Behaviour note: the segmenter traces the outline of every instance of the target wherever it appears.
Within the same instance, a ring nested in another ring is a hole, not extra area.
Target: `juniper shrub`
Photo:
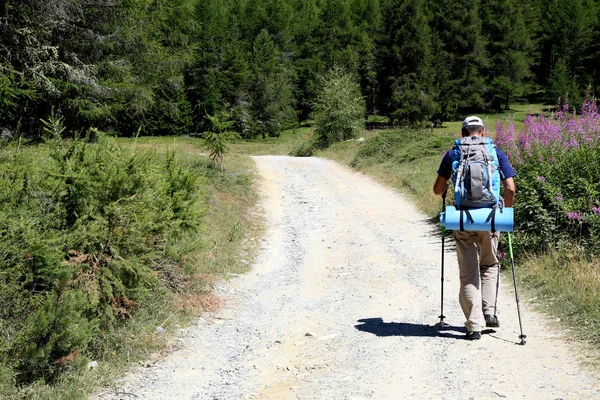
[[[109,332],[132,317],[152,297],[168,289],[161,281],[165,266],[176,264],[171,248],[179,238],[194,232],[199,215],[198,194],[201,177],[192,167],[179,163],[175,154],[162,155],[149,151],[125,150],[99,132],[67,142],[51,131],[62,128],[59,120],[47,125],[47,142],[36,146],[24,146],[17,142],[0,149],[0,340],[0,363],[3,375],[12,374],[12,379],[21,384],[39,380],[50,382],[66,368],[75,367],[97,351],[93,344],[96,336]]]

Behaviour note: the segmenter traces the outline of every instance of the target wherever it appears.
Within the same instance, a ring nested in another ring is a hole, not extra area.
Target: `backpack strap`
[[[495,206],[493,207],[492,207],[491,211],[487,218],[485,222],[486,223],[491,221],[491,232],[494,233],[496,232],[495,219],[496,211],[497,207]]]
[[[469,223],[474,224],[474,219],[473,219],[471,214],[468,209],[461,209],[460,212],[460,231],[465,231],[464,227],[463,214],[463,212],[465,216],[466,214],[467,220]]]

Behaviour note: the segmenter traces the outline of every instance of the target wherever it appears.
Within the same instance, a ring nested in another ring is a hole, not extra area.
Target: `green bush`
[[[360,88],[351,75],[338,68],[335,68],[321,79],[322,88],[314,103],[312,116],[314,120],[315,134],[315,144],[320,147],[327,147],[333,143],[354,138],[365,128],[365,102],[360,92]]]
[[[62,129],[60,119],[47,123],[47,143],[33,147],[25,147],[17,143],[0,150],[0,235],[3,244],[0,250],[0,364],[9,369],[0,370],[1,375],[14,376],[18,384],[40,381],[54,381],[65,368],[77,367],[87,357],[93,357],[103,350],[93,347],[97,336],[110,332],[128,320],[139,309],[166,290],[161,278],[170,274],[164,269],[176,265],[182,255],[173,250],[178,241],[196,230],[200,211],[198,195],[203,172],[193,166],[180,163],[175,154],[159,155],[152,152],[121,148],[111,139],[98,132],[92,132],[87,137],[66,141],[54,134]]]
[[[308,139],[295,146],[290,153],[291,156],[300,157],[309,157],[313,156],[314,152],[314,142],[312,139]]]

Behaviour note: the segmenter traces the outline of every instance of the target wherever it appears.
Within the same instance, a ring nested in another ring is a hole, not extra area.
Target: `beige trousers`
[[[460,273],[460,284],[459,301],[464,314],[467,320],[465,324],[468,331],[482,331],[485,327],[484,314],[497,315],[497,309],[495,311],[497,291],[499,283],[499,265],[497,249],[498,249],[499,233],[467,231],[453,231],[454,236]]]

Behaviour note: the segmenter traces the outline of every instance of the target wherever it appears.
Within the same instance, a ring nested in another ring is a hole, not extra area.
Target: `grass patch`
[[[495,126],[496,122],[500,122],[506,124],[514,123],[516,132],[524,131],[524,121],[527,115],[539,115],[541,114],[550,115],[550,111],[554,106],[542,104],[513,104],[510,110],[505,110],[500,113],[481,113],[475,114],[481,118],[484,124],[489,131],[492,138],[494,138]],[[460,136],[462,121],[454,121],[446,122],[440,127],[434,129],[434,132],[444,134]]]
[[[289,155],[298,146],[312,138],[313,130],[311,127],[299,127],[299,128],[283,131],[279,137],[272,137],[264,139],[258,139],[250,141],[240,141],[229,144],[230,149],[228,158],[234,155]]]
[[[561,325],[570,330],[583,340],[596,346],[600,345],[600,272],[598,268],[600,260],[588,260],[585,256],[570,252],[562,251],[551,251],[542,255],[523,257],[519,262],[518,278],[525,285],[528,295],[534,296],[532,303],[541,311],[559,317]]]

